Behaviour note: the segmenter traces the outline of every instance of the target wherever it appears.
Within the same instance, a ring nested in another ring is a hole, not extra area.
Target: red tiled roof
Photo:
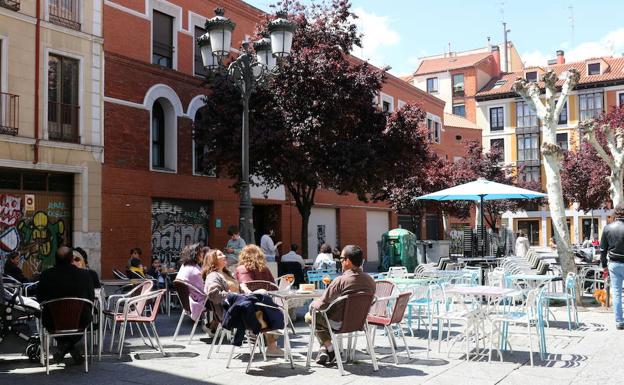
[[[624,57],[604,57],[602,58],[588,59],[583,61],[563,64],[540,67],[545,72],[552,69],[558,75],[574,67],[579,72],[580,76],[578,86],[590,84],[618,80],[624,81]],[[493,79],[477,93],[476,98],[480,97],[493,96],[514,93],[512,87],[515,80],[520,77],[524,77],[525,70],[523,71],[503,74],[499,77]],[[608,69],[603,69],[603,73],[598,75],[588,75],[587,70],[587,62],[602,61],[601,65],[608,64]],[[559,79],[556,86],[561,86],[564,81]],[[543,88],[545,83],[539,82],[539,86]]]
[[[445,71],[469,67],[472,67],[492,54],[488,52],[481,53],[477,53],[459,56],[455,56],[432,59],[423,59],[415,73],[415,75],[420,75]]]
[[[471,121],[463,117],[456,115],[452,114],[444,113],[444,126],[455,127],[459,128],[480,129],[477,125]]]

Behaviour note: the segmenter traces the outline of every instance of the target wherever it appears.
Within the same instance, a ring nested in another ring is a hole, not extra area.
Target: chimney
[[[491,53],[494,58],[497,68],[497,72],[500,73],[501,71],[501,65],[500,50],[498,45],[495,45],[491,47]]]
[[[557,50],[556,53],[556,64],[565,64],[565,60],[564,51],[562,50]]]

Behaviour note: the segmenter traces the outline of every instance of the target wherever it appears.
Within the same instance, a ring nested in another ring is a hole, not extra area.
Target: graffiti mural
[[[163,261],[168,262],[177,260],[182,249],[187,245],[195,243],[200,243],[206,246],[208,239],[208,230],[210,217],[208,203],[199,201],[171,200],[153,200],[152,205],[152,236],[151,240],[152,256],[158,257]]]
[[[24,262],[29,264],[29,270],[32,272],[38,272],[53,266],[57,249],[64,241],[65,223],[62,219],[52,220],[48,213],[43,211],[36,211],[32,217],[21,220],[18,225],[18,229],[21,236],[22,242],[21,250],[24,255]]]
[[[22,201],[21,197],[11,195],[7,194],[0,195],[0,224],[7,226],[14,226],[18,222],[22,215]]]

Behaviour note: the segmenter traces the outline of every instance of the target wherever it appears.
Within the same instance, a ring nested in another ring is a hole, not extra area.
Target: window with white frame
[[[588,93],[579,95],[579,110],[580,120],[592,119],[598,116],[603,113],[603,92],[596,92],[594,93]]]
[[[517,158],[518,162],[525,162],[534,161],[539,162],[540,158],[539,150],[540,140],[540,136],[539,132],[530,132],[532,133],[518,134],[517,137],[517,152],[518,150]]]
[[[203,146],[198,143],[193,138],[193,156],[194,154],[193,165],[194,169],[193,170],[194,175],[205,176],[216,176],[216,168],[206,162],[206,155],[209,151],[208,146],[204,145]],[[194,122],[198,121],[198,116],[199,112],[197,112],[195,116]]]
[[[516,127],[521,128],[538,127],[538,121],[537,117],[535,113],[526,102],[522,101],[516,103]]]
[[[427,78],[426,82],[427,84],[427,92],[429,93],[433,93],[438,92],[438,78],[436,77],[432,78]]]
[[[441,143],[441,122],[440,118],[434,115],[429,115],[428,113],[427,120],[427,127],[429,135],[429,140],[435,143]]]
[[[164,13],[155,10],[153,11],[152,30],[152,63],[169,68],[173,68],[173,55],[174,49],[173,44],[173,34],[174,18]]]
[[[624,92],[620,93],[619,92],[618,99],[619,102],[618,106],[623,106],[624,104]]]
[[[496,138],[490,140],[490,151],[492,150],[496,150],[503,154],[504,157],[504,138]]]
[[[563,150],[566,151],[568,150],[568,134],[566,133],[557,133],[556,136],[557,145]]]
[[[587,69],[588,75],[599,75],[601,72],[601,66],[600,62],[596,62],[598,63],[591,63],[587,65]]]
[[[457,105],[453,105],[452,110],[453,114],[456,115],[460,116],[465,117],[466,112],[465,109],[465,105],[463,104],[459,104]]]
[[[194,47],[194,75],[205,77],[207,74],[207,69],[204,67],[200,49],[197,44],[196,39],[200,37],[206,33],[206,30],[200,27],[194,26],[194,32],[195,40],[193,41]]]
[[[153,103],[151,114],[151,169],[161,171],[176,171],[176,159],[177,153],[176,148],[177,144],[176,131],[177,117],[174,109],[171,103],[165,98],[159,98]]]
[[[79,143],[80,139],[79,118],[80,114],[79,95],[79,77],[80,65],[78,60],[55,54],[50,54],[48,60],[48,108],[47,112],[48,118],[48,123],[47,130],[49,139],[53,140]]]
[[[529,82],[537,82],[537,71],[528,71],[527,73],[526,71],[525,77],[528,83]]]
[[[558,119],[558,124],[567,124],[568,120],[567,104],[567,100],[564,104]]]
[[[381,108],[383,112],[391,113],[394,112],[394,99],[392,96],[382,93],[380,95]]]
[[[503,130],[504,128],[504,111],[503,107],[492,107],[494,108],[490,108],[490,130],[492,131],[496,131]]]

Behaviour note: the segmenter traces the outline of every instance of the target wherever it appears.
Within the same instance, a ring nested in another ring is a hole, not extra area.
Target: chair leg
[[[571,326],[572,316],[570,306],[571,299],[569,298],[566,299],[566,304],[568,319],[568,329],[571,330]]]
[[[201,317],[195,321],[189,338],[188,345],[191,345],[191,343],[193,339],[196,328]]]
[[[490,335],[488,359],[489,364],[490,363],[492,358],[492,354],[494,337],[494,321],[492,321],[490,325]]]
[[[529,341],[530,357],[530,362],[532,368],[534,364],[533,361],[533,345],[532,340],[531,325],[529,320],[527,324]]]
[[[230,353],[228,359],[228,361],[226,365],[226,368],[229,368],[231,363],[232,358],[234,353],[235,345],[233,344],[232,343]]]
[[[336,337],[331,330],[329,327],[330,331],[331,339],[333,346],[337,364],[339,368],[340,376],[344,375],[344,371],[342,359],[341,354],[339,347],[338,341]],[[369,350],[371,350],[372,349],[369,343]]]
[[[226,333],[223,332],[223,330],[217,346],[217,352],[218,354],[222,345],[222,343]],[[235,333],[235,330],[233,330],[232,333]],[[233,339],[233,334],[232,337]]]
[[[253,346],[251,350],[250,357],[247,365],[246,372],[247,373],[249,373],[250,368],[253,361],[254,357],[255,350],[259,340],[263,337],[262,336],[261,334],[256,336]]]
[[[216,331],[215,330],[215,335],[214,335],[211,343],[211,347],[209,351],[208,356],[207,358],[210,359],[212,353],[215,346],[216,342],[220,336],[220,335],[222,332],[222,328],[221,324],[219,324]]]
[[[88,336],[87,334],[87,330],[86,328],[83,334],[84,344],[84,352],[85,358],[84,356],[85,366],[85,373],[88,373],[88,363],[89,359],[88,344],[87,340]]]
[[[116,330],[116,325],[117,323],[114,318],[112,321],[111,319],[112,325],[112,329],[111,340],[110,345],[109,352],[112,352],[113,350],[115,334]]]
[[[307,356],[306,361],[306,368],[309,368],[312,355],[312,351],[314,342],[314,335],[316,323],[316,312],[312,310],[311,314],[311,318],[312,318],[310,325],[310,335],[309,339]]]
[[[184,311],[182,311],[182,313],[180,317],[176,328],[173,337],[173,341],[175,341],[179,332],[185,313],[184,315]]]
[[[367,322],[365,325],[365,333],[367,340],[367,344],[369,352],[372,362],[374,371],[378,371],[379,370],[375,355],[374,348],[371,340],[368,336],[368,330],[369,326]]]
[[[159,336],[156,329],[154,322],[150,322],[151,327],[153,331],[155,337],[159,350],[160,350],[163,357],[166,357],[166,355],[162,346],[159,339]]]
[[[119,345],[118,350],[119,348],[119,357],[117,358],[121,359],[123,350],[123,345],[125,337],[127,325],[128,324],[125,320],[123,324],[120,328]]]
[[[49,350],[49,334],[48,336],[47,333],[44,335],[45,347],[45,358],[46,374],[49,375],[49,358],[50,354]]]
[[[400,324],[399,325],[399,331],[403,340],[408,357],[408,359],[412,360],[411,359],[411,355],[409,347],[407,343],[405,335],[403,330]]]
[[[393,332],[386,326],[384,328],[385,332],[386,330],[388,340],[390,344],[392,355],[396,366],[397,364],[398,366],[398,359],[395,348],[395,344],[393,336]]]

